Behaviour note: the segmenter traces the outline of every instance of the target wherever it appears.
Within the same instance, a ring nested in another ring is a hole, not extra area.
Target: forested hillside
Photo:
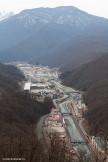
[[[20,71],[21,70],[18,70],[15,66],[11,65],[5,65],[1,63],[0,64],[0,87],[3,88],[7,88],[5,89],[9,88],[10,90],[10,88],[14,89],[18,89],[19,88],[19,84],[18,83],[24,79],[24,77]]]
[[[101,133],[107,130],[108,130],[108,56],[106,55],[97,60],[84,65],[74,70],[69,72],[69,71],[63,74],[62,74],[61,78],[62,78],[64,84],[77,88],[77,89],[85,91],[85,101],[88,106],[88,111],[86,115],[86,117],[88,120],[91,127],[91,130],[90,130],[92,134],[96,134]]]
[[[3,158],[7,157],[24,158],[29,162],[31,158],[31,162],[34,162],[35,157],[32,158],[32,154],[34,156],[33,149],[35,150],[37,154],[36,155],[39,159],[38,152],[34,147],[39,149],[41,146],[38,140],[37,141],[36,130],[36,124],[39,119],[42,115],[48,114],[53,106],[53,101],[49,98],[45,98],[44,102],[39,102],[34,99],[32,99],[29,93],[21,91],[19,84],[20,81],[23,81],[24,77],[19,70],[15,67],[11,65],[5,65],[1,63],[0,64],[0,162]],[[31,142],[31,140],[33,142],[33,146]]]

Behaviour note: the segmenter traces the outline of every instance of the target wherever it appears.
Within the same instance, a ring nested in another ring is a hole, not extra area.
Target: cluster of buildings
[[[82,101],[82,96],[81,95],[83,94],[77,93],[73,93],[72,96],[74,103],[74,105],[73,106],[76,117],[81,118],[82,118],[86,110],[86,106]]]
[[[54,90],[54,86],[51,82],[51,80],[55,79],[59,79],[58,78],[59,73],[58,68],[56,68],[50,69],[48,66],[44,67],[40,65],[35,65],[29,64],[25,62],[14,62],[16,63],[12,63],[16,66],[21,70],[25,77],[27,81],[24,86],[23,88],[25,92],[26,91],[27,91],[31,93],[32,97],[36,97],[35,98],[40,100],[41,98],[41,100],[45,98],[45,96],[52,97],[50,98],[55,98],[57,97],[57,93],[55,89]]]
[[[102,158],[106,160],[106,162],[108,162],[108,142],[101,137],[98,137],[92,136],[92,144],[95,148],[101,157],[104,157]]]
[[[36,79],[40,81],[40,77],[42,80],[42,76],[44,80],[44,77],[54,78],[58,78],[59,73],[58,68],[56,68],[50,69],[48,66],[44,67],[40,65],[34,65],[22,62],[16,62],[16,63],[15,65],[23,72],[27,79],[30,78],[31,75],[31,79],[35,79],[34,80]]]
[[[26,83],[25,83],[24,87],[24,91],[26,91],[30,92],[32,97],[36,97],[36,99],[43,100],[44,100],[45,97],[49,97],[53,99],[57,97],[58,96],[54,87],[51,86],[53,85],[49,85],[48,82],[44,83],[34,83],[28,82]]]
[[[71,147],[70,146],[70,140],[67,133],[66,126],[64,119],[59,110],[60,109],[55,109],[53,108],[48,116],[45,121],[45,125],[47,137],[48,137],[49,141],[54,138],[57,138],[56,142],[57,144],[62,146],[63,147],[65,146],[63,145],[65,141],[66,146],[64,147],[67,147],[63,149],[65,149],[65,155],[67,158],[68,159],[75,159],[75,161],[77,160],[77,156],[75,150]]]
[[[46,124],[47,128],[46,130],[49,135],[53,135],[55,132],[59,138],[63,140],[68,141],[68,137],[66,131],[65,123],[64,119],[58,109],[52,109],[46,120]]]
[[[51,93],[55,91],[54,90],[50,88],[50,86],[46,83],[47,84],[39,83],[35,83],[27,82],[26,84],[25,82],[24,89],[24,90],[28,91],[32,93],[46,92],[50,93],[51,91]]]
[[[104,140],[100,137],[98,137],[92,136],[91,138],[90,136],[90,141],[92,142],[90,142],[96,151],[102,159],[105,159],[105,162],[108,162],[108,142]],[[85,112],[86,110],[87,112],[87,108],[85,104],[83,103],[81,94],[79,93],[74,93],[72,94],[73,102],[71,103],[75,103],[71,106],[73,106],[74,113],[78,120],[83,118],[83,116]]]

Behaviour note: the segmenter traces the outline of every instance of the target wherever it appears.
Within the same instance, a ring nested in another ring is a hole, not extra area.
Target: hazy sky
[[[32,8],[44,7],[48,7],[65,6],[73,6],[77,7],[82,10],[95,15],[104,17],[108,18],[108,4],[107,6],[108,0],[0,0],[0,11],[4,11],[3,10],[16,12],[16,13],[21,11],[22,10]]]

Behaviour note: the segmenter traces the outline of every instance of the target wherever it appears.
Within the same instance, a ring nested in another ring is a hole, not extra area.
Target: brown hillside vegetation
[[[11,91],[6,90],[6,91],[3,90],[1,94],[0,107],[0,160],[7,157],[10,158],[14,157],[15,158],[23,158],[28,162],[38,162],[41,157],[42,161],[44,157],[42,153],[42,142],[37,139],[36,124],[39,119],[42,115],[48,114],[53,106],[53,104],[50,98],[46,98],[43,103],[41,103],[37,101],[32,99],[28,93],[21,92]]]
[[[41,103],[31,98],[29,94],[25,92],[21,92],[18,83],[24,79],[24,77],[21,73],[16,67],[8,65],[0,64],[0,162],[1,162],[3,158],[24,158],[29,162],[39,161],[38,159],[40,158],[38,149],[39,151],[40,149],[42,153],[40,142],[37,139],[35,131],[36,131],[36,124],[39,119],[42,115],[48,114],[53,106],[52,100],[50,98],[46,98],[43,103]],[[37,153],[35,157],[34,158],[34,153]]]
[[[15,66],[11,65],[5,65],[1,63],[0,64],[0,87],[5,88],[11,88],[18,89],[19,87],[18,82],[23,80],[24,78],[24,76],[22,74]]]
[[[45,114],[49,113],[53,105],[51,100],[49,99],[51,98],[46,98],[44,102],[42,103],[39,102],[31,98],[29,94],[27,93],[21,92],[3,91],[1,95],[0,106],[0,111],[1,117],[0,117],[2,121],[7,122],[9,124],[15,123],[18,124],[22,125],[25,124],[35,124],[40,117]]]
[[[102,133],[103,131],[108,130],[108,56],[106,55],[107,56],[102,56],[101,58],[97,60],[84,65],[76,69],[71,72],[69,72],[62,74],[63,83],[69,86],[71,86],[81,90],[86,91],[85,99],[86,103],[88,106],[88,111],[86,115],[86,117],[88,120],[91,126],[91,133],[94,134]]]

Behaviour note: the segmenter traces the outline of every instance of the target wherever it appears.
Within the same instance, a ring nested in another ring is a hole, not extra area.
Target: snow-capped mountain
[[[79,33],[79,32],[84,30],[95,18],[95,16],[90,15],[74,7],[70,7],[66,6],[68,7],[47,8],[42,8],[28,9],[23,11],[18,14],[13,15],[13,13],[2,13],[0,17],[1,22],[0,23],[0,50],[4,50],[3,49],[11,46],[33,35],[37,32],[43,34],[39,31],[43,31],[44,29],[44,35],[48,35],[48,32],[52,33],[56,32],[54,36],[53,37],[54,40],[57,34],[57,37],[59,34],[60,39],[57,38],[58,41],[54,43],[54,42],[51,44],[61,43],[65,41],[66,40],[72,38],[70,37],[76,34],[74,33]],[[8,34],[5,33],[9,32],[8,33]],[[2,21],[5,20],[7,21]]]
[[[80,10],[74,7],[70,7],[66,7],[46,8],[40,8],[25,10],[17,14],[10,17],[4,21],[0,21],[0,60],[6,61],[21,60],[30,60],[30,58],[39,62],[46,59],[46,54],[50,54],[54,55],[63,49],[65,45],[63,44],[67,44],[67,46],[73,44],[72,49],[70,47],[68,53],[66,49],[63,57],[61,57],[61,51],[55,58],[54,64],[57,63],[57,66],[64,63],[67,57],[66,55],[70,54],[68,58],[71,58],[71,55],[78,54],[80,57],[80,54],[88,53],[93,50],[94,53],[96,53],[102,49],[101,46],[105,45],[103,48],[103,53],[106,52],[106,45],[108,46],[108,20],[106,19],[94,16]],[[85,47],[83,42],[86,42],[87,45],[86,49]],[[47,61],[47,63],[51,63],[52,65],[52,61]],[[45,59],[41,59],[44,55]],[[96,45],[93,49],[91,47]],[[47,57],[49,58],[52,56],[50,55]],[[82,49],[86,50],[85,53]],[[90,44],[90,48],[90,50],[88,47]],[[60,56],[58,60],[58,55]],[[57,52],[54,50],[57,49]],[[90,57],[89,61],[92,58]],[[76,51],[79,50],[79,52]]]
[[[0,22],[14,15],[15,14],[11,12],[1,11],[0,14]]]
[[[39,23],[44,24],[52,23],[62,25],[69,25],[73,26],[73,25],[77,26],[82,25],[86,25],[91,22],[94,17],[74,7],[59,7],[55,8],[41,8],[26,10],[22,11],[20,14],[16,15],[16,19],[20,21],[21,22],[23,22],[25,27],[28,27],[34,24],[34,25],[38,25]]]

